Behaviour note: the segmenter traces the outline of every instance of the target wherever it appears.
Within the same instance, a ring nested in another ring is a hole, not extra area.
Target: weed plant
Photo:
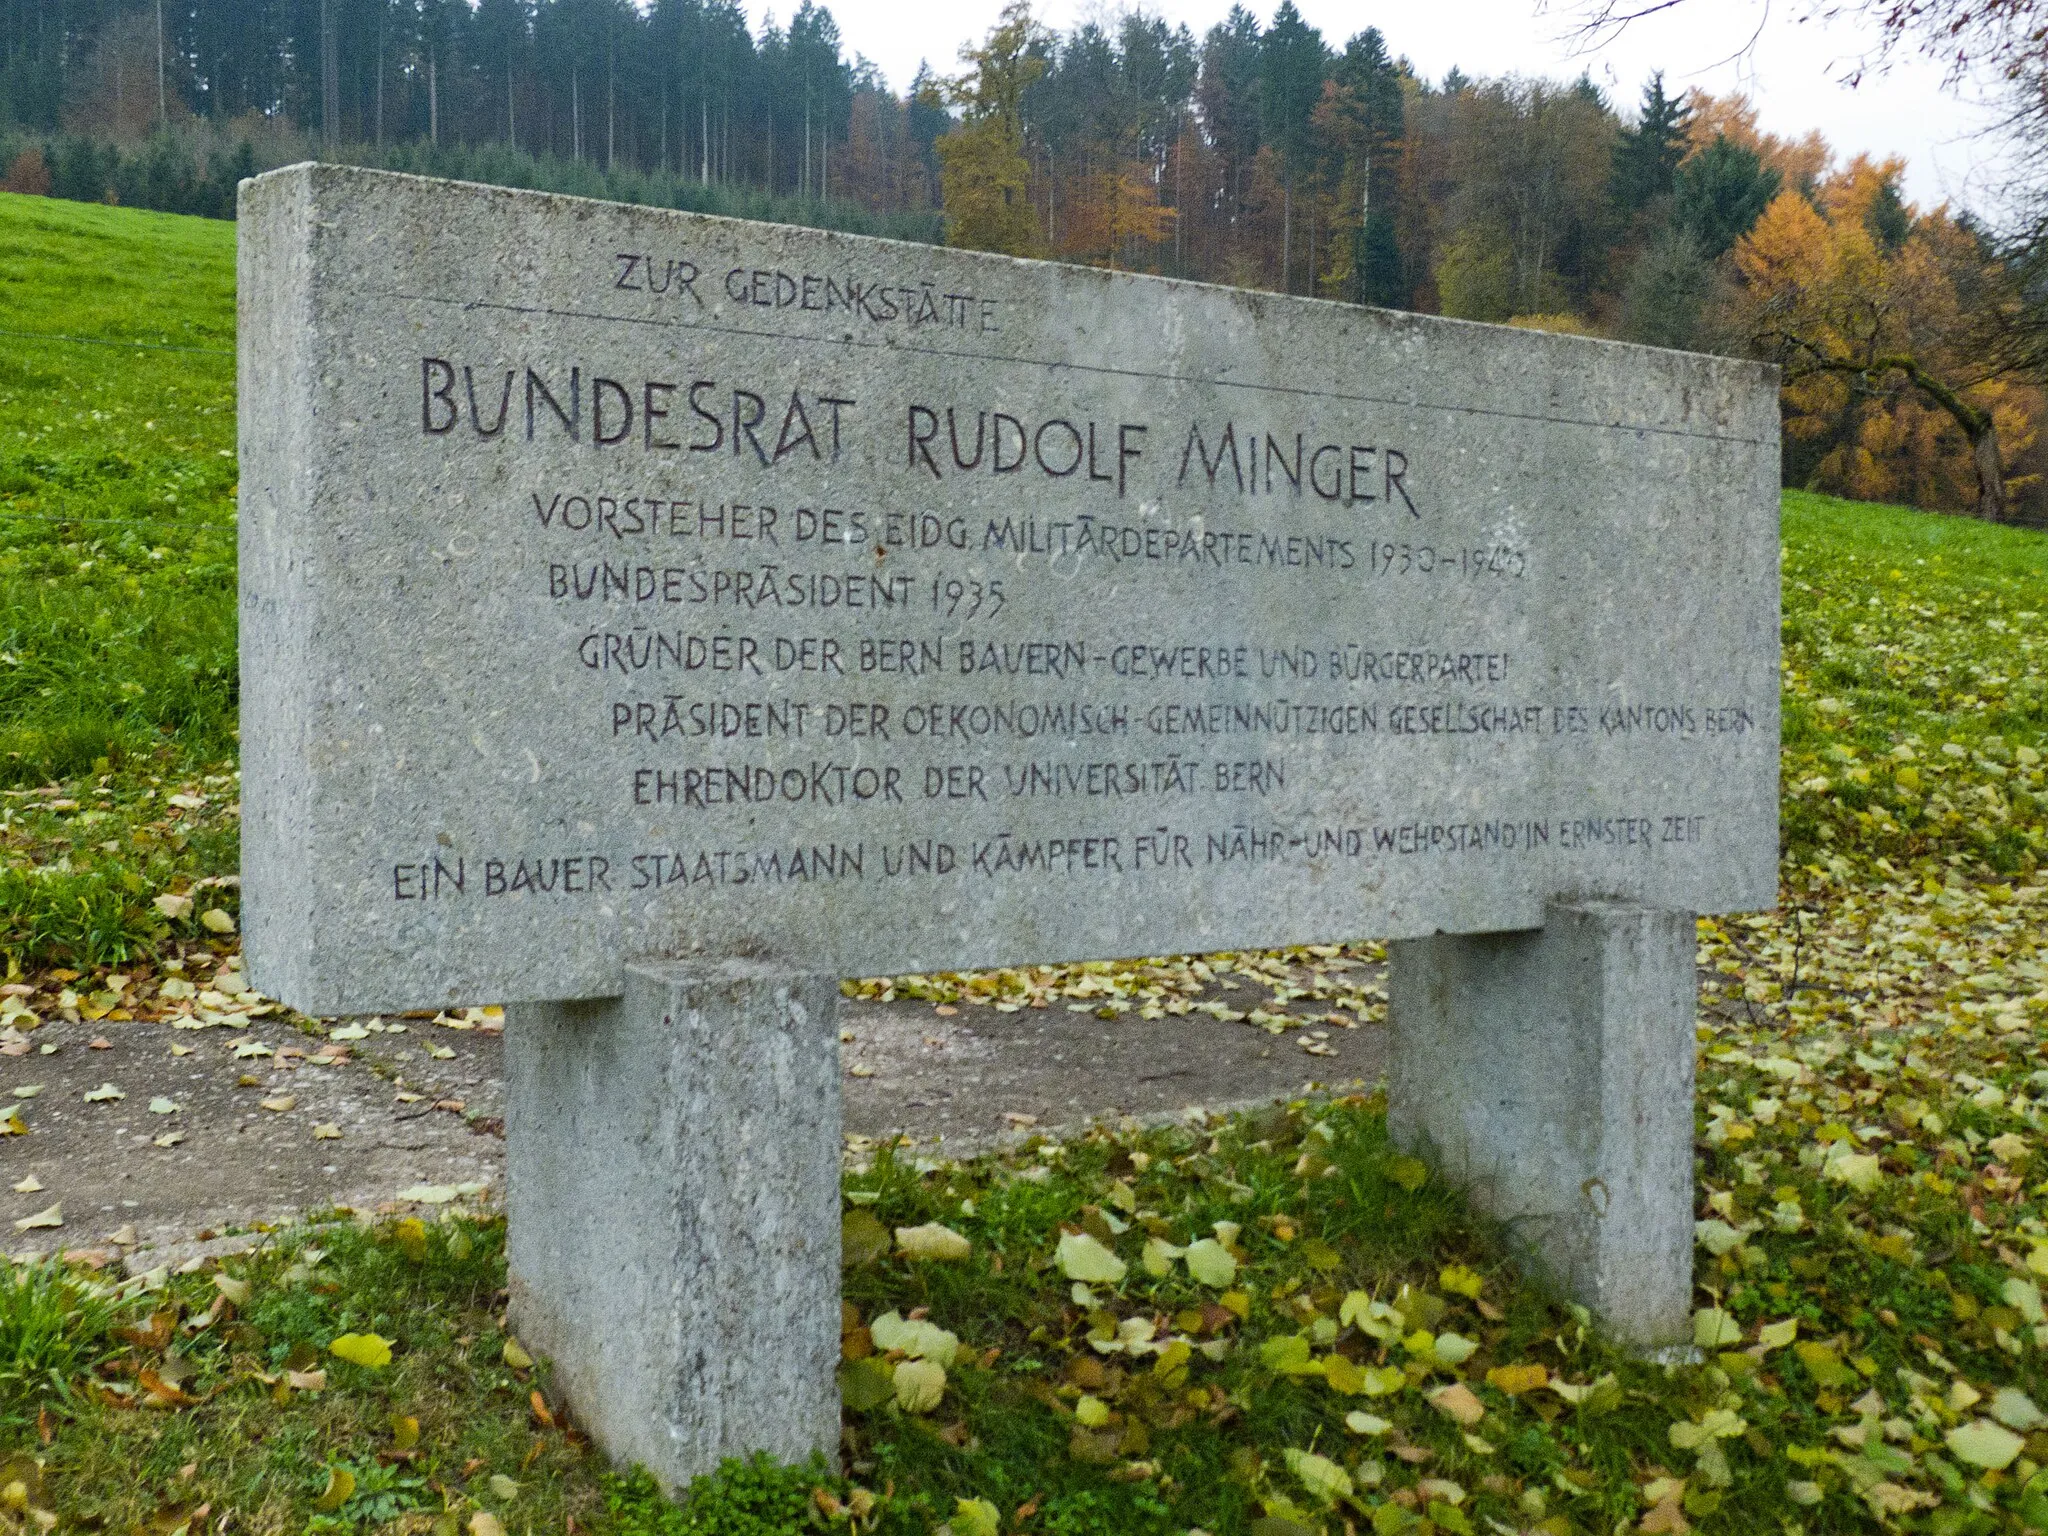
[[[49,1257],[38,1261],[0,1264],[0,1401],[24,1406],[46,1392],[66,1396],[73,1382],[110,1355],[113,1347],[112,1330],[125,1309],[120,1291]]]

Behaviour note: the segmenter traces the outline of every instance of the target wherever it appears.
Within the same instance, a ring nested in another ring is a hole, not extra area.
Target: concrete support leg
[[[1552,904],[1540,931],[1439,937],[1390,944],[1389,996],[1394,1045],[1389,1104],[1390,1130],[1397,1142],[1425,1153],[1484,1210],[1507,1225],[1522,1248],[1570,1296],[1591,1308],[1619,1338],[1647,1348],[1689,1340],[1693,1208],[1693,1108],[1696,996],[1694,919],[1687,914],[1609,903]]]
[[[554,1382],[578,1422],[619,1465],[643,1464],[670,1490],[756,1449],[796,1462],[838,1443],[840,1101],[836,980],[745,962],[631,965],[624,997],[594,1002],[526,1005],[508,1011],[505,1051],[511,1321],[525,1345],[552,1362]]]

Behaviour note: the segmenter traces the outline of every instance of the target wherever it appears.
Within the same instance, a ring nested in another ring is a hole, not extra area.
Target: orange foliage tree
[[[1174,208],[1162,205],[1152,167],[1141,160],[1122,160],[1102,170],[1073,178],[1068,187],[1066,221],[1062,234],[1062,253],[1115,268],[1122,264],[1123,253],[1132,242],[1161,242],[1171,234],[1176,216]]]
[[[2033,444],[2040,405],[2038,392],[2019,383],[1983,337],[2004,301],[1999,268],[1943,210],[1920,216],[1896,202],[1897,162],[1875,165],[1861,158],[1820,186],[1815,201],[1790,189],[1775,199],[1733,254],[1745,286],[1738,319],[1757,352],[1785,368],[1786,432],[1797,441],[1834,440],[1817,477],[1853,495],[1936,504],[1971,498],[1979,517],[2002,522],[2011,512],[2009,462]]]
[[[1760,130],[1758,108],[1744,95],[1737,93],[1719,98],[1694,88],[1687,96],[1687,131],[1693,153],[1704,150],[1719,136],[1756,153],[1764,165],[1779,172],[1785,186],[1808,190],[1819,184],[1828,172],[1833,152],[1818,130],[1792,141]]]

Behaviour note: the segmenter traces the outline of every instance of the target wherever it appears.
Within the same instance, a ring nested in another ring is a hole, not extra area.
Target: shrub
[[[0,181],[0,190],[25,195],[48,196],[52,184],[50,172],[40,149],[32,147],[18,154],[8,168],[4,181]]]

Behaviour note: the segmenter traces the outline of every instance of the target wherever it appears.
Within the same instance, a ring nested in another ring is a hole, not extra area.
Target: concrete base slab
[[[643,1464],[671,1491],[729,1458],[762,1449],[794,1462],[838,1443],[840,1101],[837,979],[735,961],[632,965],[624,997],[596,1002],[528,1005],[508,1011],[505,1056],[511,1321],[526,1346],[554,1363],[553,1381],[578,1421],[619,1465]]]
[[[1389,991],[1393,1040],[1388,1123],[1394,1139],[1428,1154],[1448,1177],[1468,1187],[1476,1205],[1504,1223],[1519,1246],[1571,1296],[1590,1307],[1618,1337],[1645,1348],[1689,1340],[1693,1196],[1692,1169],[1696,991],[1694,919],[1688,914],[1615,903],[1551,904],[1540,931],[1440,937],[1390,944]]]

